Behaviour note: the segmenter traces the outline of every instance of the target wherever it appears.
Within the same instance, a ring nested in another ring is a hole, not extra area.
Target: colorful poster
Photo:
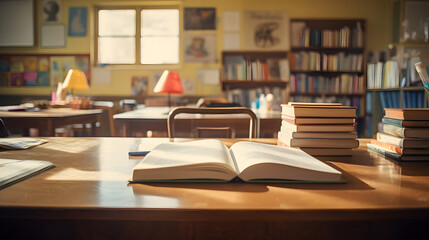
[[[8,72],[0,72],[0,86],[9,86],[10,84],[10,73]]]
[[[89,85],[90,83],[90,73],[89,69],[90,69],[89,65],[90,65],[89,61],[89,56],[76,56],[75,58],[75,62],[76,68],[84,72],[88,81]]]
[[[11,60],[11,66],[10,68],[11,72],[19,73],[24,72],[24,65],[21,57],[11,57],[10,62]]]
[[[25,84],[24,78],[23,77],[23,73],[12,73],[11,76],[11,85],[14,86],[24,86]]]
[[[216,39],[215,34],[186,34],[184,39],[185,45],[185,62],[210,63],[216,63]]]
[[[27,56],[29,57],[23,57],[22,60],[24,67],[24,72],[33,72],[37,71],[37,57],[33,57]]]
[[[67,74],[70,69],[75,68],[75,57],[73,56],[56,56],[50,58],[51,79],[51,83],[56,87],[59,82],[63,82]]]
[[[39,72],[37,75],[37,80],[36,82],[37,86],[49,86],[50,84],[49,72]]]
[[[132,77],[131,86],[131,95],[134,96],[146,96],[148,91],[148,77],[140,77],[134,76],[136,77]]]
[[[69,10],[69,36],[76,37],[82,37],[86,36],[87,28],[87,8],[85,7],[70,7]]]
[[[185,26],[185,30],[216,30],[216,9],[214,8],[185,8],[184,11]]]
[[[39,57],[38,60],[38,72],[49,72],[49,57],[45,56],[41,57]]]

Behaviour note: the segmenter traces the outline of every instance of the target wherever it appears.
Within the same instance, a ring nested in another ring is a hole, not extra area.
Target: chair
[[[168,128],[168,135],[171,141],[174,137],[175,127],[175,116],[179,114],[185,113],[192,114],[246,114],[250,116],[250,122],[249,137],[250,139],[259,137],[259,120],[251,109],[243,107],[238,107],[216,108],[198,108],[181,107],[173,109],[170,113],[167,120]],[[230,133],[228,134],[231,128],[227,127],[228,128],[222,127],[223,128],[215,127],[203,127],[201,128],[197,128],[197,138],[202,137],[199,135],[203,132],[210,132],[218,130],[226,132],[229,137],[231,137]]]
[[[0,138],[8,137],[9,135],[9,134],[5,125],[2,119],[0,119]]]
[[[102,119],[103,122],[101,125],[104,134],[101,135],[108,136],[112,136],[112,137],[116,136],[115,132],[114,119],[113,121],[114,109],[114,103],[110,101],[94,101],[91,106],[95,109],[101,109],[103,110],[103,114]],[[109,123],[107,127],[106,124],[102,124],[104,123]]]

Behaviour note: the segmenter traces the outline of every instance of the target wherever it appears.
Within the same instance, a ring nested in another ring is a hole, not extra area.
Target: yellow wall
[[[88,33],[86,37],[66,37],[66,47],[61,49],[43,49],[39,48],[40,37],[39,30],[42,23],[41,7],[43,0],[36,0],[36,47],[8,48],[0,48],[0,53],[20,53],[31,54],[50,53],[59,54],[82,53],[92,53],[94,30],[93,5],[110,5],[127,4],[131,5],[169,3],[179,4],[181,8],[188,7],[216,7],[218,23],[216,31],[202,31],[206,33],[216,33],[217,41],[217,58],[219,63],[223,46],[223,12],[230,10],[241,11],[241,46],[244,46],[243,14],[247,10],[263,10],[274,11],[285,10],[291,18],[362,18],[367,20],[367,50],[378,50],[385,49],[387,44],[391,43],[392,34],[393,2],[398,0],[193,0],[171,1],[128,1],[108,0],[104,1],[90,0],[62,0],[62,20],[58,23],[67,24],[68,20],[68,8],[72,6],[88,6]],[[149,68],[145,66],[139,67],[105,67],[111,74],[111,85],[93,85],[90,90],[83,92],[76,91],[76,94],[96,96],[131,96],[131,77],[136,76],[146,76],[151,78],[154,72],[162,72],[164,65],[156,68]],[[0,95],[10,94],[17,95],[48,95],[54,87],[0,87]],[[181,63],[176,70],[180,73],[181,78],[196,79],[196,70],[203,68],[220,68],[220,64],[207,64],[185,63],[181,53]],[[196,80],[196,96],[220,95],[220,88],[209,85],[205,85]],[[149,90],[154,87],[149,85]],[[197,33],[201,31],[191,31]],[[66,24],[66,33],[68,28]]]

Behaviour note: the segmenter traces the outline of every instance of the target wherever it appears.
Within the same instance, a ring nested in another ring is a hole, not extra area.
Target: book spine
[[[401,127],[403,126],[402,122],[404,121],[401,120],[389,118],[382,118],[382,122],[386,124],[394,125],[395,126]]]
[[[395,152],[399,154],[403,154],[403,149],[399,147],[383,142],[373,139],[371,139],[371,144],[376,145],[383,148],[387,149],[393,152]]]
[[[383,124],[383,131],[384,133],[405,138],[405,128],[396,126],[394,125],[387,124]]]
[[[395,152],[389,151],[389,150],[379,146],[372,144],[367,144],[367,149],[372,150],[381,154],[387,156],[396,160],[400,160],[401,159],[401,155]]]
[[[377,133],[377,140],[383,142],[394,145],[395,146],[403,148],[403,139],[398,137],[395,137],[390,135],[379,133]]]

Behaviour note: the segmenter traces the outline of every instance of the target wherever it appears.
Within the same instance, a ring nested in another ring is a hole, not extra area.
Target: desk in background
[[[120,125],[122,129],[122,136],[135,136],[135,132],[141,132],[145,135],[147,131],[164,132],[166,137],[167,129],[168,107],[145,107],[145,108],[117,114],[114,115],[114,121]],[[232,115],[229,118],[226,114],[221,116],[211,115],[181,114],[176,117],[175,131],[179,133],[191,133],[193,129],[192,127],[192,123],[196,124],[203,122],[211,125],[212,126],[218,126],[222,127],[226,126],[230,126],[240,133],[248,134],[249,128],[249,117],[245,115],[242,116]],[[276,111],[264,114],[256,113],[256,114],[260,121],[260,135],[262,136],[267,135],[275,137],[281,126],[281,113]]]
[[[359,149],[353,151],[353,156],[325,158],[328,164],[342,171],[347,180],[346,184],[262,184],[240,183],[174,183],[128,184],[132,169],[142,158],[129,159],[127,153],[141,145],[149,148],[168,139],[150,138],[47,138],[48,143],[29,150],[0,152],[0,158],[45,160],[53,162],[56,167],[0,190],[0,228],[2,235],[28,239],[245,239],[394,239],[428,239],[427,226],[429,222],[429,162],[420,162],[396,164],[377,154],[367,152],[365,147],[368,140],[362,140]],[[261,142],[275,144],[277,139],[255,139]],[[222,140],[229,145],[240,139]]]
[[[43,109],[40,111],[34,112],[18,111],[0,112],[0,117],[4,122],[8,129],[21,130],[24,132],[31,128],[35,128],[39,129],[39,134],[42,136],[55,136],[55,128],[73,124],[83,124],[84,127],[86,123],[91,123],[91,136],[96,136],[96,123],[101,121],[99,118],[103,110],[96,109],[92,110],[79,110],[68,108],[52,108],[50,109]]]

